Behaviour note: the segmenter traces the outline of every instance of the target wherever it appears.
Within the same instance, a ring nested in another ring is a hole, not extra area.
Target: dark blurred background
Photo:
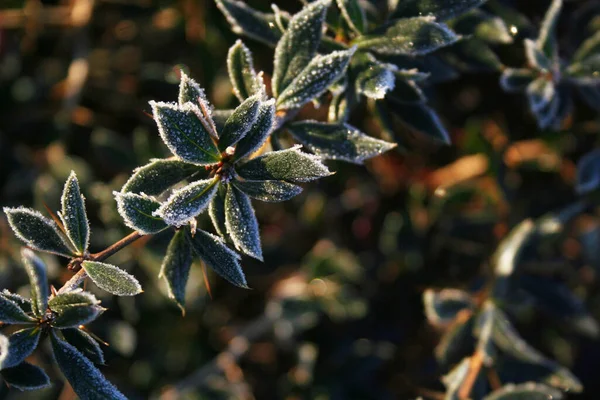
[[[116,298],[97,291],[108,311],[88,328],[109,344],[104,372],[129,398],[202,399],[387,399],[434,398],[444,391],[438,376],[448,371],[436,363],[433,352],[442,332],[429,326],[423,315],[421,296],[426,288],[456,287],[475,290],[484,283],[488,257],[511,226],[527,217],[537,217],[574,201],[575,164],[581,155],[598,145],[599,117],[580,104],[562,132],[539,134],[522,95],[505,95],[498,86],[498,74],[472,74],[427,89],[432,103],[451,132],[454,146],[442,148],[420,140],[408,140],[401,148],[360,166],[330,162],[336,175],[306,186],[303,194],[284,204],[255,203],[265,254],[264,264],[245,257],[243,265],[252,290],[237,289],[213,274],[208,275],[212,299],[207,292],[201,268],[192,268],[186,317],[166,297],[165,285],[157,276],[170,232],[140,241],[110,259],[140,278],[146,292],[134,298]],[[237,38],[211,0],[67,0],[63,1],[1,0],[0,5],[0,205],[58,209],[61,188],[71,169],[76,171],[86,196],[92,227],[92,251],[98,251],[129,233],[117,213],[112,191],[119,190],[133,169],[152,158],[168,156],[149,113],[148,100],[171,101],[177,98],[179,71],[184,70],[202,85],[216,108],[231,108],[236,104],[226,72],[226,53]],[[572,398],[600,399],[600,343],[574,333],[544,314],[534,314],[519,327],[524,337],[550,357],[571,368],[587,388],[583,395]],[[600,317],[597,265],[581,252],[580,234],[598,229],[597,217],[586,215],[557,251],[575,265],[560,276],[587,304],[593,316]],[[19,263],[19,244],[2,216],[0,220],[0,287],[17,290],[27,282]],[[0,388],[2,398],[74,399],[46,353],[40,350],[33,361],[45,368],[56,384],[43,392],[21,393]],[[272,49],[244,38],[253,53],[256,69],[272,73]],[[351,122],[375,137],[381,130],[365,106],[354,113]],[[45,257],[57,287],[71,275],[62,259]],[[536,0],[520,6],[537,25],[548,2]],[[513,66],[523,62],[521,49],[498,48],[502,60]],[[320,120],[326,115],[326,107],[302,111]],[[294,13],[302,4],[280,1],[278,6]],[[270,1],[252,1],[251,6],[268,11]],[[583,1],[567,3],[567,12]]]

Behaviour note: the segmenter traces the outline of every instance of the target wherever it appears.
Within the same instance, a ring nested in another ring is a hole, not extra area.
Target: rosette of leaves
[[[76,174],[72,171],[64,186],[61,199],[61,210],[57,216],[52,213],[52,219],[44,216],[38,211],[24,207],[11,208],[7,207],[3,209],[8,219],[9,224],[17,237],[25,243],[31,249],[69,258],[71,268],[83,268],[88,276],[97,286],[106,291],[119,296],[132,296],[141,292],[141,287],[136,278],[116,266],[102,262],[93,254],[89,253],[90,233],[90,228],[86,211],[85,201],[80,189]]]
[[[50,385],[49,378],[41,368],[25,361],[39,346],[46,337],[50,338],[54,357],[60,369],[79,397],[84,400],[102,398],[127,399],[117,388],[108,381],[94,364],[104,364],[104,355],[99,345],[83,326],[92,322],[104,311],[99,302],[92,294],[79,289],[62,293],[50,293],[45,264],[30,249],[22,249],[23,264],[30,281],[30,297],[26,298],[5,290],[0,293],[0,321],[5,325],[15,325],[22,328],[6,336],[0,336],[0,375],[9,386],[22,390],[31,390],[44,388]]]
[[[537,121],[538,126],[542,129],[559,129],[562,123],[572,109],[572,92],[576,89],[590,107],[596,109],[600,107],[600,52],[600,34],[595,34],[583,42],[568,62],[559,56],[556,31],[562,5],[562,0],[553,0],[543,20],[538,37],[534,40],[525,39],[524,44],[528,66],[524,68],[506,68],[501,77],[501,85],[505,91],[526,93],[530,109]]]

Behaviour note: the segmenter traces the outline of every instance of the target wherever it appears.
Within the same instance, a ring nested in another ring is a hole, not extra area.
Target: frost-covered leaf
[[[358,94],[362,94],[370,98],[377,99],[381,99],[385,97],[386,93],[394,88],[396,78],[395,73],[398,69],[395,65],[379,62],[373,56],[368,53],[360,53],[354,58],[359,60],[356,67],[353,64],[354,70],[357,70],[356,74],[355,83],[356,90]]]
[[[37,347],[41,334],[41,328],[37,327],[28,328],[17,331],[11,334],[8,338],[8,353],[0,365],[0,370],[17,366],[25,360]]]
[[[202,230],[197,230],[193,237],[187,236],[194,251],[203,262],[224,278],[234,285],[244,288],[248,288],[245,276],[242,270],[239,262],[240,256],[225,245],[223,241],[218,237]]]
[[[159,195],[171,187],[201,170],[196,166],[180,160],[174,159],[153,159],[150,163],[135,169],[132,175],[124,185],[120,191],[124,193],[130,192],[139,193],[144,193],[147,195]]]
[[[417,17],[398,20],[392,25],[386,29],[384,33],[376,35],[368,35],[357,41],[358,48],[375,52],[384,55],[409,55],[414,56],[427,54],[442,47],[455,43],[461,37],[457,35],[445,25],[435,22],[435,18],[431,17]]]
[[[445,20],[457,17],[474,8],[478,7],[487,1],[485,0],[400,0],[392,15],[393,18],[402,18],[422,16],[429,16],[434,17],[439,20]]]
[[[271,14],[262,13],[255,10],[248,6],[246,2],[234,0],[216,0],[217,6],[225,16],[227,20],[231,25],[234,32],[241,35],[245,35],[251,38],[271,46],[275,46],[281,36],[281,32],[276,25],[275,17]]]
[[[423,295],[423,299],[425,314],[429,322],[435,325],[443,325],[448,324],[454,321],[460,311],[465,310],[470,310],[474,309],[474,302],[471,296],[467,293],[461,290],[453,289],[444,289],[437,292],[431,289],[427,289]]]
[[[331,175],[331,173],[318,157],[305,153],[300,151],[300,146],[295,146],[292,148],[278,151],[270,152],[255,158],[237,167],[236,171],[242,178],[250,180],[282,180],[296,183],[310,181]]]
[[[227,190],[226,184],[219,184],[215,196],[211,200],[209,206],[209,215],[213,224],[214,228],[218,235],[225,239],[227,238],[227,230],[225,224],[225,201]]]
[[[8,221],[16,236],[28,246],[36,250],[43,251],[67,257],[74,255],[74,251],[60,231],[55,222],[50,219],[45,217],[40,213],[32,209],[21,207],[13,208],[5,207],[3,210],[7,217]]]
[[[99,301],[90,293],[78,290],[59,294],[49,300],[48,306],[55,314],[52,325],[59,328],[67,328],[76,327],[80,325],[84,325],[96,319],[104,310],[99,305]]]
[[[391,143],[368,136],[364,134],[349,124],[330,124],[314,121],[302,121],[291,124],[288,128],[289,132],[301,143],[320,157],[327,159],[337,159],[359,164],[368,159],[381,154],[395,147],[396,143]]]
[[[302,192],[302,188],[294,184],[283,181],[269,180],[233,180],[232,184],[249,196],[254,199],[267,202],[279,202],[288,200]]]
[[[234,145],[242,139],[250,130],[256,122],[259,115],[259,108],[261,103],[260,99],[263,95],[257,94],[242,102],[242,104],[238,106],[226,121],[222,130],[221,129],[218,145],[219,150],[223,152],[230,146]]]
[[[596,56],[600,54],[600,31],[599,31],[584,41],[577,50],[573,56],[572,61],[575,62],[582,62],[588,58]]]
[[[513,38],[506,23],[501,17],[484,11],[480,9],[474,9],[469,12],[458,19],[452,24],[452,28],[458,33],[464,35],[473,35],[477,38],[486,42],[496,44],[496,43],[507,44],[513,42]]]
[[[186,103],[190,102],[197,106],[201,102],[208,105],[204,90],[200,87],[198,83],[187,75],[182,71],[179,73],[181,74],[179,90],[178,102],[181,107]],[[206,109],[210,111],[210,109],[207,105]]]
[[[600,148],[586,153],[579,161],[577,165],[577,177],[576,190],[581,195],[585,195],[596,191],[600,186]]]
[[[208,179],[194,182],[174,192],[168,199],[154,214],[163,218],[167,224],[178,227],[187,223],[193,218],[200,214],[208,205],[216,190],[218,181],[214,179]]]
[[[500,84],[503,89],[508,92],[519,92],[524,91],[527,87],[537,76],[537,72],[531,69],[524,69],[506,68],[502,73],[500,80]]]
[[[167,284],[168,296],[173,299],[185,314],[185,297],[186,285],[188,280],[190,268],[193,260],[190,244],[186,237],[186,231],[183,229],[177,231],[169,243],[166,254],[163,260],[159,276],[164,277]]]
[[[206,165],[213,164],[219,161],[219,152],[211,136],[210,121],[204,116],[199,108],[191,103],[186,103],[182,106],[172,103],[157,102],[151,101],[150,104],[153,110],[153,115],[158,127],[160,136],[171,152],[184,161],[198,165]]]
[[[544,18],[536,43],[538,49],[542,51],[548,59],[555,60],[558,56],[556,32],[558,21],[562,7],[562,0],[553,0]]]
[[[582,61],[574,63],[568,66],[565,72],[569,79],[579,85],[587,85],[596,87],[600,85],[600,54],[597,54]]]
[[[22,362],[22,363],[14,367],[3,369],[0,373],[6,384],[11,388],[15,388],[22,391],[29,390],[37,390],[49,387],[51,383],[49,378],[44,371],[44,370],[36,366],[26,362]]]
[[[524,42],[525,52],[527,60],[530,66],[535,69],[548,71],[552,70],[552,60],[545,55],[542,50],[537,47],[537,43],[534,41],[529,39],[525,39]]]
[[[32,304],[30,299],[27,299],[17,294],[11,292],[5,289],[0,293],[0,296],[10,300],[18,305],[20,309],[26,313],[32,312]]]
[[[228,53],[227,64],[229,76],[233,87],[234,93],[241,102],[257,93],[261,93],[263,89],[263,82],[254,69],[252,55],[249,49],[245,46],[241,40],[237,40],[235,44],[230,49]]]
[[[18,304],[4,295],[0,295],[0,322],[7,324],[13,324],[32,323],[37,320],[26,314],[26,313]]]
[[[367,21],[365,12],[361,6],[359,0],[337,0],[336,2],[341,12],[344,19],[348,25],[352,30],[358,34],[362,34],[366,30],[367,26]]]
[[[246,135],[237,143],[233,158],[235,161],[250,155],[261,147],[267,139],[272,131],[275,118],[275,99],[271,99],[261,103],[258,111],[258,115],[254,124]]]
[[[339,79],[346,69],[352,56],[355,51],[355,46],[352,49],[336,51],[326,55],[316,55],[310,62],[286,87],[277,98],[277,109],[295,109],[300,107],[324,93],[330,85]]]
[[[9,351],[9,338],[4,335],[0,333],[0,366],[3,364],[8,355]]]
[[[556,93],[556,88],[553,82],[543,77],[539,77],[530,83],[527,87],[527,94],[529,105],[531,110],[537,118],[541,128],[545,127],[549,124],[542,124],[542,116],[546,116],[546,109],[551,105]]]
[[[85,207],[84,197],[81,193],[78,181],[74,171],[72,171],[66,182],[62,193],[61,202],[62,208],[60,216],[67,235],[76,249],[82,254],[86,251],[89,245],[90,229]]]
[[[72,345],[59,338],[54,331],[51,336],[53,352],[57,363],[59,367],[77,395],[83,400],[103,399],[124,400],[128,400],[113,384],[109,382],[87,357],[86,357]]]
[[[232,185],[227,185],[227,189],[225,201],[225,223],[228,235],[231,239],[237,250],[259,260],[263,260],[260,236],[258,224],[251,202],[248,196],[236,188]]]
[[[113,192],[117,205],[118,212],[122,218],[125,225],[144,235],[156,233],[169,227],[162,218],[158,217],[153,214],[160,208],[161,203],[148,196],[134,193],[129,193]]]
[[[49,287],[47,279],[46,267],[42,260],[35,255],[31,250],[24,248],[21,251],[23,264],[29,279],[30,285],[30,297],[32,301],[32,312],[38,317],[42,317],[46,311],[49,294]]]
[[[403,104],[390,96],[388,96],[393,105],[392,111],[407,125],[416,131],[437,141],[447,144],[451,143],[448,132],[442,124],[434,110],[424,104]]]
[[[64,338],[80,352],[93,362],[97,364],[105,364],[103,352],[98,343],[93,337],[81,329],[75,328],[67,328],[61,330]]]
[[[273,96],[277,98],[304,69],[308,65],[315,55],[321,39],[324,19],[327,9],[331,5],[331,0],[318,0],[304,7],[301,11],[294,15],[290,22],[287,30],[278,42],[275,50],[274,63],[274,69],[272,81]]]
[[[529,382],[517,385],[509,383],[491,393],[491,394],[485,397],[484,400],[560,400],[564,398],[562,392],[546,385],[534,382]]]
[[[136,278],[123,270],[113,265],[101,262],[91,261],[84,261],[82,265],[90,279],[100,288],[112,294],[119,296],[132,296],[142,292],[142,288]]]

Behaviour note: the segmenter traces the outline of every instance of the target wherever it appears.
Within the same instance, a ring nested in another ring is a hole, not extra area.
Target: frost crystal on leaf
[[[250,200],[248,196],[231,185],[227,185],[227,190],[225,202],[225,222],[227,231],[237,250],[259,260],[263,260],[258,223]]]
[[[199,165],[209,165],[218,162],[219,158],[219,152],[211,136],[211,125],[212,121],[207,120],[198,107],[188,102],[182,106],[172,103],[155,102],[151,100],[150,104],[153,110],[154,118],[157,123],[160,135],[163,141],[174,155],[187,162]]]
[[[377,99],[382,99],[385,97],[386,93],[394,89],[396,79],[395,72],[398,68],[392,64],[385,64],[376,62],[371,64],[364,70],[360,72],[356,78],[356,87],[358,92],[370,98]]]
[[[49,290],[46,271],[46,267],[42,260],[35,255],[31,250],[24,248],[21,251],[23,264],[29,278],[32,303],[32,312],[38,317],[42,317],[46,311],[49,293]]]
[[[26,312],[14,301],[6,296],[0,295],[0,321],[6,324],[31,323],[36,321],[35,319],[26,314]]]
[[[158,201],[144,195],[140,195],[133,193],[127,193],[113,192],[117,203],[117,208],[120,215],[123,219],[124,224],[144,235],[156,233],[168,227],[164,220],[154,215],[161,205]]]
[[[245,276],[242,270],[239,262],[240,256],[225,245],[222,239],[207,232],[197,229],[192,238],[189,234],[188,238],[194,251],[200,258],[204,262],[212,269],[231,283],[242,288],[248,288]]]
[[[366,36],[357,42],[359,48],[386,55],[423,55],[456,42],[461,37],[457,35],[445,25],[435,22],[435,18],[431,17],[417,17],[413,18],[400,19],[387,29],[385,33],[381,35],[372,35]]]
[[[6,207],[2,209],[7,216],[8,221],[16,236],[28,246],[34,249],[59,255],[69,257],[74,253],[66,239],[59,230],[55,222],[50,219],[45,217],[40,212],[28,208],[22,207],[12,208]]]
[[[208,104],[204,90],[200,87],[198,83],[192,79],[182,71],[180,71],[181,77],[180,82],[178,102],[180,106],[183,106],[185,103],[190,102],[197,106],[201,102],[205,104],[207,110],[210,112],[210,108]]]
[[[135,169],[132,175],[121,189],[123,193],[129,192],[142,193],[149,195],[159,195],[169,188],[196,173],[203,170],[194,165],[186,162],[175,159],[153,159],[150,163]]]
[[[82,265],[90,279],[100,288],[112,294],[119,296],[132,296],[142,292],[142,288],[136,278],[123,270],[113,265],[105,263],[93,261],[84,261]]]
[[[217,188],[217,180],[211,179],[209,180],[202,180],[194,182],[174,192],[169,198],[153,215],[160,216],[169,225],[178,227],[188,223],[190,219],[196,217],[207,207]]]
[[[259,93],[245,100],[241,105],[237,107],[231,115],[226,121],[220,133],[220,137],[218,145],[220,151],[223,152],[229,147],[234,145],[242,139],[250,130],[255,123],[259,115],[260,99],[262,96]]]
[[[302,106],[325,92],[329,86],[339,79],[346,69],[352,56],[356,50],[356,46],[348,50],[335,51],[327,55],[319,55],[314,58],[277,98],[277,109],[293,109],[302,107]]]
[[[363,33],[366,29],[367,22],[365,13],[358,0],[337,0],[337,4],[346,22],[349,26],[355,33],[359,34]]]
[[[227,190],[227,185],[223,184],[219,184],[219,186],[215,195],[212,199],[210,203],[208,212],[214,227],[217,234],[223,238],[227,238],[227,230],[225,224],[225,201]]]
[[[105,364],[103,352],[97,341],[91,336],[83,330],[76,328],[67,328],[61,330],[61,332],[68,343],[72,345],[94,363],[99,364]]]
[[[264,93],[264,85],[261,78],[254,69],[253,64],[252,55],[249,49],[245,46],[241,40],[237,40],[235,44],[229,50],[227,61],[228,72],[235,94],[241,102],[255,94],[260,93]]]
[[[318,157],[300,151],[300,146],[295,146],[289,149],[271,152],[253,159],[237,167],[236,170],[242,178],[252,180],[282,180],[295,183],[300,182],[307,182],[327,176],[331,175],[331,173]]]
[[[488,0],[400,0],[397,6],[393,13],[393,18],[401,18],[423,16],[430,16],[435,17],[440,20],[444,20],[456,17],[484,3]]]
[[[237,143],[234,154],[234,160],[238,160],[250,155],[262,146],[272,132],[275,119],[275,99],[271,99],[261,103],[256,121],[247,134]]]
[[[302,192],[302,188],[294,184],[283,181],[269,180],[233,180],[232,184],[249,196],[254,199],[267,202],[279,202],[288,200]]]
[[[73,291],[59,294],[49,300],[48,307],[57,315],[53,321],[53,326],[60,328],[64,328],[77,327],[88,323],[96,319],[104,310],[99,306],[99,302],[91,293],[85,292],[79,289]]]
[[[90,232],[89,223],[86,212],[84,198],[81,193],[78,181],[74,171],[72,171],[65,184],[61,199],[62,210],[60,216],[64,226],[67,235],[76,249],[82,254],[86,251],[89,245]]]
[[[0,366],[0,370],[16,366],[25,360],[37,347],[41,335],[41,331],[37,326],[35,327],[23,329],[13,333],[8,338],[8,355],[2,360],[2,364]]]
[[[186,231],[182,229],[176,232],[169,244],[160,271],[159,277],[163,277],[167,283],[169,297],[175,300],[175,301],[184,314],[185,312],[185,290],[189,275],[189,271],[193,260],[191,247],[186,237]]]
[[[8,386],[22,391],[27,390],[36,390],[46,388],[51,385],[50,379],[42,369],[25,361],[14,367],[3,369],[0,374]]]
[[[276,26],[275,16],[260,12],[253,9],[244,2],[235,0],[216,0],[217,6],[225,16],[227,20],[231,25],[234,32],[241,35],[245,35],[251,38],[272,46],[276,44],[282,34]]]
[[[331,0],[319,0],[305,6],[301,11],[294,15],[290,22],[287,30],[279,41],[275,50],[274,63],[274,69],[272,83],[273,93],[276,98],[285,90],[296,77],[309,63],[316,53],[318,47],[321,40],[324,19],[327,9],[331,5]]]
[[[333,159],[337,159],[360,164],[365,160],[383,153],[395,147],[396,144],[370,137],[364,134],[357,129],[348,124],[330,124],[314,121],[302,121],[292,124],[289,128],[290,133],[300,142],[316,154],[324,158]]]

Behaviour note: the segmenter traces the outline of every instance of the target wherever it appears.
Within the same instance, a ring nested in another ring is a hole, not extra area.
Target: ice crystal
[[[194,182],[174,192],[168,199],[153,215],[161,217],[169,225],[178,227],[187,223],[190,219],[195,217],[201,213],[208,205],[211,199],[215,194],[217,186],[217,180],[212,179],[210,180],[202,180]]]
[[[254,210],[248,196],[233,186],[228,184],[225,202],[225,223],[228,234],[237,250],[259,260],[263,261],[259,229]]]

